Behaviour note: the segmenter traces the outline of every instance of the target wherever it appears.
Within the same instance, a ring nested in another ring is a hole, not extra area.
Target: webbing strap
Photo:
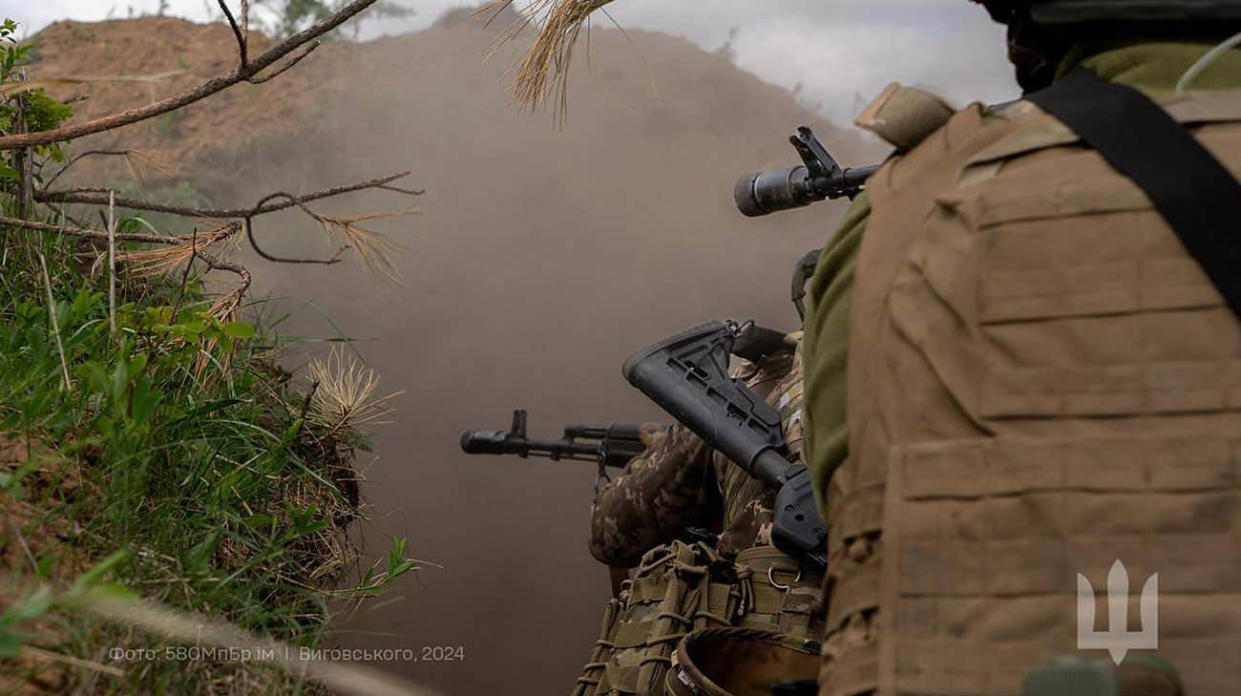
[[[1236,230],[1241,219],[1241,183],[1185,127],[1138,90],[1104,80],[1082,66],[1063,79],[1026,98],[1065,124],[1123,175],[1134,181],[1146,194],[1237,315],[1241,317],[1241,234]]]

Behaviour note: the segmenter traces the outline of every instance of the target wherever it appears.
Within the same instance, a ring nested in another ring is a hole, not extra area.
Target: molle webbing
[[[609,602],[599,640],[573,694],[579,696],[598,694],[660,695],[664,693],[664,677],[677,643],[695,627],[726,625],[740,600],[740,594],[729,585],[713,582],[713,570],[726,563],[706,544],[675,543],[654,549],[645,555],[633,578],[624,583],[620,599]]]
[[[1241,218],[1241,184],[1207,149],[1161,107],[1134,88],[1105,81],[1086,68],[1079,67],[1067,77],[1038,93],[1030,95],[1028,99],[1067,125],[1121,173],[1133,180],[1146,194],[1237,315],[1241,317],[1241,236],[1236,231]]]
[[[795,561],[774,548],[758,548],[743,552],[735,565],[705,544],[674,543],[648,551],[632,579],[625,582],[619,599],[609,601],[598,641],[572,695],[577,696],[612,694],[662,696],[665,686],[665,676],[678,643],[691,631],[737,625],[779,631],[806,638],[821,627],[817,599],[820,576],[800,572]]]
[[[746,611],[734,621],[737,626],[770,630],[802,638],[818,638],[822,628],[821,604],[820,599],[822,575],[803,568],[797,561],[773,547],[755,547],[739,553],[736,561],[738,577],[746,604]]]

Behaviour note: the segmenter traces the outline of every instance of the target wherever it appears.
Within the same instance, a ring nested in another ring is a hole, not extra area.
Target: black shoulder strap
[[[1241,183],[1203,146],[1160,106],[1135,89],[1106,81],[1081,66],[1050,87],[1026,98],[1065,124],[1108,161],[1117,171],[1131,179],[1143,190],[1239,317],[1241,308]]]

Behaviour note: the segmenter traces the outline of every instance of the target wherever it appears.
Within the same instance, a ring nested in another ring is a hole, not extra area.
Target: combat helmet
[[[1009,24],[1019,19],[1024,19],[1043,26],[1063,26],[1110,22],[1152,22],[1181,24],[1208,21],[1241,20],[1241,0],[972,0],[983,3],[996,21]]]

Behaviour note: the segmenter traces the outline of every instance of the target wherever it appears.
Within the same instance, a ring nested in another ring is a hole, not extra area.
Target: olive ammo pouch
[[[733,564],[705,543],[674,542],[648,551],[631,580],[625,581],[620,597],[608,601],[599,639],[572,696],[665,696],[665,677],[678,644],[687,634],[701,629],[740,626],[781,631],[805,637],[822,621],[817,616],[817,594],[821,579],[818,574],[800,571],[794,560],[775,549],[761,548],[744,551]]]

